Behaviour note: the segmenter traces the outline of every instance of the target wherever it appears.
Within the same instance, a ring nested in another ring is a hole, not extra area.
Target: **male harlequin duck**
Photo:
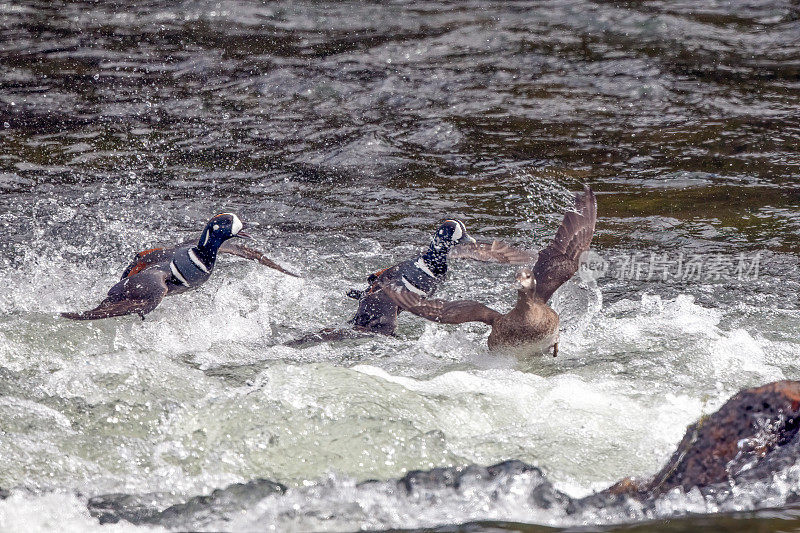
[[[356,315],[349,321],[357,331],[392,335],[396,329],[397,305],[383,293],[381,286],[386,283],[397,283],[409,292],[425,298],[431,297],[445,279],[448,267],[447,256],[453,247],[463,242],[475,244],[475,239],[468,235],[465,225],[459,220],[445,220],[437,230],[426,252],[416,258],[402,262],[372,275],[368,278],[369,288],[359,295],[359,305]],[[350,296],[356,295],[351,292]]]
[[[516,306],[508,314],[502,314],[478,302],[465,300],[451,302],[437,299],[426,299],[425,295],[412,290],[395,280],[379,278],[378,284],[383,294],[404,310],[433,321],[452,324],[476,321],[485,323],[493,327],[488,340],[489,350],[511,350],[521,355],[542,354],[551,348],[557,356],[559,315],[546,304],[554,292],[578,271],[580,255],[588,250],[594,233],[597,211],[595,195],[587,185],[583,193],[575,196],[575,211],[567,212],[551,244],[540,252],[533,269],[523,268],[516,275],[521,285]]]
[[[352,331],[336,328],[327,328],[315,333],[311,333],[284,344],[295,347],[316,342],[335,341],[362,337],[366,334],[376,334],[393,335],[396,327],[396,318],[399,311],[398,306],[384,294],[380,286],[383,281],[395,281],[415,294],[426,296],[432,295],[445,278],[448,267],[447,262],[448,253],[457,245],[463,243],[476,243],[475,239],[468,235],[465,225],[460,220],[446,220],[438,228],[427,251],[421,255],[370,275],[367,280],[369,287],[364,291],[352,290],[347,293],[349,297],[359,300],[359,306],[356,314],[348,323],[352,325]]]
[[[123,272],[122,279],[109,290],[106,298],[94,309],[80,313],[66,312],[60,316],[76,320],[89,320],[136,314],[142,317],[157,307],[164,296],[178,294],[198,287],[209,279],[214,268],[218,252],[228,253],[254,260],[292,276],[297,276],[268,259],[259,251],[226,241],[233,237],[250,239],[249,235],[242,231],[244,225],[235,214],[223,213],[210,219],[195,246],[190,242],[171,247],[155,248],[138,253],[133,261]]]

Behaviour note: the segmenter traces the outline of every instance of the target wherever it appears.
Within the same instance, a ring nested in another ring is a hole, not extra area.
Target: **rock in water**
[[[287,491],[285,485],[264,479],[257,479],[244,483],[236,483],[228,486],[224,489],[216,489],[208,496],[199,496],[189,499],[186,503],[173,505],[160,513],[157,522],[162,525],[175,528],[185,527],[185,524],[192,524],[192,528],[202,528],[207,524],[222,517],[226,517],[250,508],[263,499],[274,494],[283,494]]]
[[[769,480],[773,474],[796,462],[800,455],[800,442],[797,437],[800,420],[800,381],[779,381],[761,387],[743,390],[731,398],[716,412],[691,425],[667,464],[650,481],[640,482],[625,478],[604,492],[654,497],[680,486],[686,492],[695,487],[703,488],[718,483],[733,483],[758,479]]]
[[[89,499],[87,505],[91,515],[98,519],[100,524],[117,523],[122,519],[135,524],[157,523],[160,514],[159,503],[162,499],[162,495],[154,494],[131,495],[120,493],[113,493],[96,496]]]
[[[223,489],[217,489],[207,496],[196,496],[183,503],[173,505],[162,510],[158,506],[159,496],[152,494],[138,495],[110,494],[98,496],[90,499],[88,503],[89,512],[102,523],[113,523],[123,520],[136,524],[155,524],[178,527],[192,524],[194,528],[200,528],[208,522],[245,510],[267,496],[274,494],[283,494],[286,490],[286,486],[264,479],[256,479],[245,483],[235,483]]]

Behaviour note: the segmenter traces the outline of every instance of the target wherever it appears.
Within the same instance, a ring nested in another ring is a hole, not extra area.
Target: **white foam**
[[[69,494],[51,493],[40,495],[31,495],[23,493],[14,493],[6,499],[0,502],[0,531],[33,533],[58,531],[67,533],[74,532],[128,533],[157,532],[167,531],[163,528],[154,526],[141,527],[125,522],[101,525],[89,512],[86,506],[86,501]]]
[[[540,464],[572,495],[582,495],[595,488],[609,484],[626,475],[642,475],[656,470],[682,436],[685,427],[702,413],[703,403],[686,395],[670,394],[660,398],[628,396],[625,381],[614,379],[589,380],[573,374],[563,374],[548,378],[518,371],[498,370],[450,372],[427,381],[391,375],[376,367],[358,365],[354,370],[398,384],[424,398],[438,399],[434,425],[442,431],[451,450],[459,456],[479,464],[488,464],[512,457]]]
[[[663,464],[689,424],[742,388],[800,374],[796,335],[800,313],[776,310],[760,321],[764,308],[711,308],[684,294],[669,300],[653,294],[623,299],[604,307],[592,289],[569,283],[553,303],[565,314],[559,356],[524,360],[492,355],[486,348],[487,327],[481,324],[439,325],[402,313],[397,338],[382,337],[299,349],[274,345],[311,331],[342,323],[353,314],[356,304],[330,288],[364,287],[364,275],[392,263],[376,240],[347,242],[352,255],[301,250],[307,279],[290,278],[251,262],[222,256],[210,281],[198,290],[165,300],[143,323],[135,317],[75,323],[53,316],[57,310],[84,308],[96,303],[116,278],[119,260],[105,257],[88,269],[65,260],[58,252],[36,249],[21,259],[23,268],[0,270],[0,285],[4,285],[0,357],[6,396],[0,402],[0,420],[7,429],[29,411],[29,422],[0,437],[0,485],[79,490],[85,493],[171,491],[184,498],[240,481],[266,476],[294,487],[285,502],[339,513],[341,529],[408,525],[403,520],[418,513],[421,524],[461,521],[471,515],[565,524],[563,517],[519,508],[518,500],[453,499],[440,509],[412,507],[372,490],[352,488],[358,479],[398,477],[410,469],[520,459],[540,466],[557,485],[573,495],[582,495],[629,475],[649,476]],[[503,311],[513,303],[511,276],[494,265],[458,266],[441,294],[447,298],[477,298]],[[754,492],[738,495],[730,506],[752,508],[757,494],[777,504],[797,483],[789,474]],[[693,495],[671,495],[673,505],[697,510],[704,504]],[[332,480],[330,489],[298,490],[319,480]],[[307,518],[283,519],[281,526],[301,528]],[[396,254],[410,257],[419,247],[405,246]],[[587,310],[568,308],[577,301]]]

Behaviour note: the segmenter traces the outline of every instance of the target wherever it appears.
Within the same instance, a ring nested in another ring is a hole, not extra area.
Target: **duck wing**
[[[520,248],[514,247],[503,241],[498,240],[494,240],[490,243],[468,243],[455,246],[449,253],[449,258],[462,258],[475,260],[485,262],[494,262],[506,264],[514,264],[518,265],[531,264],[536,260],[537,254]]]
[[[109,290],[106,298],[94,309],[82,312],[65,312],[60,315],[66,318],[76,320],[93,320],[133,314],[138,314],[143,317],[157,307],[167,293],[167,286],[166,281],[170,277],[170,273],[159,268],[151,268],[126,278],[118,282]]]
[[[378,281],[385,294],[399,307],[421,317],[435,322],[451,324],[457,324],[467,322],[481,322],[491,325],[502,314],[476,301],[468,300],[449,301],[438,299],[427,299],[390,280],[379,279]]]
[[[169,246],[167,247],[157,247],[142,251],[137,253],[132,261],[123,272],[121,278],[122,279],[132,276],[157,263],[171,260],[177,247],[175,246]]]
[[[559,287],[573,276],[578,269],[581,254],[589,249],[595,228],[597,213],[596,197],[590,187],[586,186],[583,193],[575,195],[575,210],[566,212],[553,240],[547,247],[540,251],[533,272],[536,282],[536,296],[546,302]]]
[[[225,253],[256,261],[263,265],[267,266],[290,276],[299,278],[300,276],[287,270],[283,267],[266,257],[263,252],[238,243],[231,240],[227,240],[219,247],[219,252]]]

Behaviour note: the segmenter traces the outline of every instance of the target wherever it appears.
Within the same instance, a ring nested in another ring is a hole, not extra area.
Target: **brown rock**
[[[756,388],[741,391],[730,399],[714,414],[704,417],[689,427],[682,441],[664,468],[648,483],[640,485],[643,491],[652,495],[663,493],[679,486],[687,491],[696,486],[701,487],[731,479],[747,465],[757,464],[771,452],[789,442],[797,434],[800,411],[800,381],[780,381]],[[618,492],[624,487],[618,487],[624,480],[611,488]]]
[[[627,477],[622,479],[607,489],[606,491],[614,495],[633,495],[642,492],[644,489],[641,482],[631,477]]]

